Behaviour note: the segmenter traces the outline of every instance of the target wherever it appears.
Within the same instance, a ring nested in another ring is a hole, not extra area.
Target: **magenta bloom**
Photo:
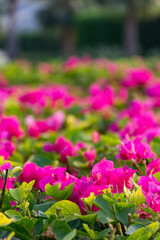
[[[160,96],[160,81],[156,81],[154,82],[148,86],[148,87],[146,91],[148,96],[152,97],[156,97],[159,98]]]
[[[44,151],[54,151],[60,154],[60,158],[62,162],[66,162],[67,161],[67,157],[70,156],[75,156],[76,154],[75,148],[72,143],[73,142],[71,142],[67,140],[63,137],[62,136],[60,137],[56,140],[55,144],[51,145],[53,144],[45,144],[43,148]]]
[[[91,135],[93,143],[98,143],[100,140],[100,136],[99,132],[95,131],[93,132],[92,133],[92,137]]]
[[[112,88],[109,86],[107,86],[102,90],[100,86],[96,84],[94,84],[90,86],[90,94],[91,92],[90,100],[90,104],[92,109],[94,110],[98,110],[102,109],[107,106],[113,105],[115,96],[114,97],[114,92]]]
[[[54,113],[51,117],[47,118],[46,123],[47,124],[49,129],[53,131],[55,131],[59,130],[62,126],[65,120],[65,113],[62,111],[58,111]]]
[[[160,172],[160,158],[156,159],[155,159],[151,161],[148,165],[146,170],[146,174],[148,175],[152,174],[152,175],[158,172]]]
[[[13,153],[15,149],[14,145],[13,144],[10,140],[7,140],[3,139],[5,140],[0,139],[0,156],[3,156],[5,161],[6,160],[13,154]]]
[[[151,128],[147,131],[146,131],[145,135],[148,142],[152,141],[155,137],[159,137],[160,139],[160,128],[158,127],[156,128]]]
[[[133,174],[137,171],[130,169],[126,168],[128,167],[114,169],[113,162],[111,161],[107,161],[105,158],[103,159],[93,167],[91,174],[91,178],[94,182],[95,180],[96,185],[104,185],[107,187],[105,188],[111,187],[113,193],[114,192],[123,192],[123,190],[124,184],[125,184],[127,188],[131,189],[133,186],[132,180]]]
[[[146,177],[144,176],[140,177],[138,184],[142,187],[142,191],[146,198],[146,201],[151,209],[156,213],[156,212],[160,212],[160,182],[155,178],[151,175],[150,175]]]
[[[157,127],[157,122],[152,112],[144,112],[143,114],[132,118],[132,119],[128,121],[125,127],[119,132],[121,137],[124,138],[126,137],[126,135],[132,136],[136,136],[145,134],[149,129]]]
[[[36,138],[40,136],[41,133],[44,133],[50,130],[55,131],[59,130],[62,126],[64,122],[65,118],[65,116],[64,112],[60,111],[57,111],[56,113],[46,119],[41,119],[35,120],[34,117],[30,116],[29,115],[26,119],[26,124],[27,124],[29,128],[28,129],[29,136]]]
[[[54,169],[52,169],[52,166],[40,167],[38,166],[34,163],[30,163],[26,162],[24,166],[23,170],[20,175],[19,177],[19,181],[22,182],[24,182],[23,181],[28,183],[33,180],[35,180],[35,182],[34,187],[39,188],[39,183],[41,179],[45,177],[52,176],[52,174],[54,174],[56,179],[57,177],[58,176],[63,174],[58,170]],[[63,172],[67,169],[63,168]],[[55,173],[55,172],[56,170],[56,174]]]
[[[5,116],[1,116],[0,119],[0,128],[1,132],[0,135],[2,138],[11,139],[12,137],[16,137],[18,138],[23,136],[24,134],[25,133],[21,130],[19,122],[17,118],[15,117],[17,116],[11,116],[7,117]]]
[[[134,69],[130,69],[127,74],[123,81],[123,85],[127,87],[135,87],[140,85],[144,85],[149,82],[152,78],[153,76],[151,72],[147,69],[139,68],[132,68]]]
[[[7,170],[7,168],[10,169],[12,169],[12,167],[10,163],[11,162],[5,162],[4,164],[0,166],[0,171],[2,172]]]
[[[84,154],[85,159],[90,162],[91,166],[92,165],[96,157],[96,149],[93,149],[89,151],[85,151]]]
[[[72,57],[68,58],[64,65],[65,70],[69,71],[74,69],[81,63],[80,59],[76,56],[70,56]]]
[[[121,148],[117,157],[123,160],[132,160],[134,162],[138,162],[143,159],[148,159],[157,157],[156,156],[156,154],[152,152],[150,145],[144,142],[141,141],[143,140],[139,137],[137,137],[133,140],[129,140],[122,142],[121,143]]]
[[[13,184],[15,180],[15,176],[14,178],[8,177],[7,180],[6,188],[9,189],[13,189]],[[5,162],[4,164],[0,166],[0,172],[6,171],[8,169],[6,168],[11,169],[12,169],[12,167],[10,163],[9,162]],[[2,190],[4,185],[4,181],[0,176],[0,190]]]
[[[49,63],[43,62],[45,63],[40,63],[38,66],[38,70],[40,74],[44,75],[48,75],[52,73],[54,69],[52,65]]]

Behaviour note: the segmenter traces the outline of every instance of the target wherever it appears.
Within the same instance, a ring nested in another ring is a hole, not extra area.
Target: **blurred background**
[[[77,55],[81,56],[87,54],[93,57],[101,57],[116,58],[135,55],[150,56],[160,54],[160,0],[0,0],[0,49],[6,52],[11,59],[19,58],[36,59],[46,60],[54,57],[59,58],[65,58],[71,55]]]

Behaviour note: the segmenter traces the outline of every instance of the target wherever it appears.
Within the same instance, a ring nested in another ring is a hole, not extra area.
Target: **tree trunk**
[[[62,26],[62,54],[67,57],[74,54],[75,52],[75,34],[73,26],[73,23],[74,9],[72,5],[70,0],[62,0],[63,6],[65,10],[65,19]]]
[[[125,53],[127,56],[131,56],[139,53],[139,40],[137,16],[137,7],[136,5],[137,1],[135,0],[128,0],[127,7],[127,12],[124,25],[124,49]]]
[[[6,44],[8,55],[11,58],[9,59],[14,59],[18,56],[18,52],[19,48],[18,39],[16,28],[16,6],[17,0],[9,0],[9,7],[8,11],[9,15],[9,26],[7,34],[7,39]]]

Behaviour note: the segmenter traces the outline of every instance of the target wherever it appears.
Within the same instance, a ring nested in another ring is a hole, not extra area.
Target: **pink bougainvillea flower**
[[[150,81],[153,77],[153,75],[149,69],[139,68],[133,68],[129,70],[127,74],[123,80],[123,85],[127,87],[134,87],[142,85],[144,85]]]
[[[96,156],[96,149],[94,149],[86,151],[82,154],[84,154],[84,158],[89,162],[90,162],[90,166],[91,165],[94,163]]]
[[[148,175],[152,174],[152,175],[158,172],[160,172],[160,158],[156,159],[155,159],[150,162],[147,166],[146,170],[146,174]]]
[[[46,119],[39,119],[35,120],[33,116],[28,116],[26,119],[26,123],[28,126],[28,130],[29,136],[36,138],[40,136],[41,133],[44,133],[50,130],[53,131],[57,131],[61,128],[63,124],[65,119],[65,115],[63,111],[57,111],[51,116]]]
[[[71,56],[71,57],[67,59],[67,60],[64,64],[64,68],[67,72],[68,71],[75,69],[81,62],[80,59],[76,56]]]
[[[137,137],[133,140],[128,140],[121,142],[121,148],[117,157],[123,160],[132,160],[134,162],[138,162],[143,159],[148,159],[157,157],[156,156],[156,154],[152,152],[150,145],[144,142],[142,142],[142,138],[141,137]]]
[[[85,149],[86,148],[86,144],[82,142],[78,142],[75,146],[75,151],[77,152],[81,150],[81,149]]]
[[[74,146],[73,146],[72,142],[68,141],[68,140],[61,136],[62,137],[60,137],[56,140],[55,144],[51,145],[52,144],[47,145],[49,144],[43,146],[43,150],[46,151],[54,151],[60,154],[60,158],[62,162],[66,162],[67,161],[67,157],[70,156],[74,156],[76,155],[76,151]]]
[[[10,117],[5,116],[1,116],[0,119],[0,130],[1,130],[0,134],[1,138],[12,139],[10,138],[15,137],[19,138],[23,136],[24,134],[25,133],[21,130],[19,122],[17,118],[15,117],[17,116],[8,116]]]
[[[59,130],[62,126],[65,120],[65,114],[64,112],[59,110],[60,111],[55,112],[52,116],[47,118],[46,120],[46,124],[47,124],[49,129],[53,131]]]
[[[44,63],[40,63],[38,66],[38,70],[40,74],[47,75],[51,74],[54,70],[53,66],[49,63],[45,62]]]
[[[149,112],[146,112],[145,114],[135,117],[128,121],[124,128],[119,131],[119,133],[122,138],[125,138],[126,136],[127,135],[132,136],[136,136],[145,134],[149,129],[154,128],[158,126],[157,121],[156,121],[154,116],[153,113]]]
[[[94,84],[90,86],[90,94],[91,92],[90,100],[90,104],[92,109],[94,110],[98,110],[102,109],[107,106],[113,105],[115,96],[112,87],[108,86],[106,86],[102,91],[101,87],[96,84]]]
[[[13,154],[13,153],[15,149],[15,148],[13,144],[10,140],[0,139],[0,156],[3,156],[5,161],[6,160]]]
[[[151,97],[155,97],[159,98],[160,96],[160,81],[156,81],[152,82],[147,88],[146,91],[147,95]]]
[[[10,163],[11,162],[6,162],[0,166],[0,171],[2,172],[7,170],[8,169],[12,169],[12,167]]]
[[[30,108],[31,109],[36,113],[40,113],[45,107],[47,102],[46,99],[46,93],[44,88],[38,88],[40,89],[36,88],[38,89],[29,90],[22,94],[19,98],[19,100],[23,109],[24,109],[24,107]]]
[[[146,201],[150,208],[156,213],[156,212],[160,212],[160,182],[155,178],[151,175],[147,176],[143,176],[139,178],[138,184],[142,187],[142,191],[146,198]]]
[[[13,189],[13,184],[16,178],[14,176],[13,178],[9,177],[7,179],[6,188],[9,189]],[[1,174],[2,172],[7,170],[7,168],[10,169],[12,169],[12,167],[10,163],[8,162],[6,162],[0,166],[0,170]],[[0,190],[2,190],[4,185],[4,179],[3,181],[2,177],[0,177]]]
[[[148,142],[152,141],[155,137],[159,137],[160,139],[160,128],[158,127],[156,128],[151,128],[147,130],[149,131],[146,131],[145,135],[146,139]]]
[[[92,136],[91,136],[93,143],[98,143],[100,140],[100,136],[99,132],[95,131],[93,133],[92,131]]]
[[[64,171],[65,173],[66,168],[61,168],[59,167],[55,169],[52,168],[52,166],[40,167],[38,166],[34,163],[30,163],[26,162],[22,171],[20,175],[19,176],[19,181],[22,182],[24,181],[28,183],[33,180],[35,180],[35,182],[34,187],[39,188],[39,183],[42,178],[47,177],[54,176],[54,179],[61,179],[64,175]]]
[[[126,168],[128,167],[114,169],[113,163],[112,161],[108,161],[104,158],[98,163],[94,166],[91,172],[91,179],[96,182],[97,185],[106,185],[106,189],[107,188],[110,186],[112,188],[112,192],[122,192],[123,190],[124,184],[125,182],[126,187],[130,189],[133,187],[132,178],[133,174],[137,171],[130,169]]]

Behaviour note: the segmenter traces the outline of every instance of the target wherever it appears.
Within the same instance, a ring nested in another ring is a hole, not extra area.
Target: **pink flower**
[[[34,163],[30,163],[26,162],[24,166],[23,170],[19,176],[19,181],[21,182],[25,182],[29,183],[30,181],[35,180],[35,182],[34,187],[43,189],[44,191],[45,184],[50,183],[52,183],[58,181],[65,181],[66,179],[66,173],[65,175],[66,168],[56,167],[58,168],[53,169],[52,166],[40,167],[38,166]],[[41,181],[42,180],[44,181]]]
[[[159,137],[160,139],[160,128],[158,127],[154,127],[156,128],[151,128],[147,130],[149,131],[146,131],[145,135],[148,142],[152,141],[155,137]]]
[[[49,144],[43,146],[43,150],[46,151],[54,151],[60,154],[60,158],[62,162],[66,162],[67,161],[67,157],[70,156],[75,156],[76,154],[75,148],[72,143],[73,142],[71,142],[67,140],[63,137],[59,137],[56,141],[55,144],[51,145],[52,144],[47,145]]]
[[[86,148],[86,144],[82,142],[78,142],[75,146],[75,151],[77,152],[81,150],[81,149],[85,149]]]
[[[154,82],[148,86],[148,87],[146,91],[148,96],[153,97],[158,97],[159,99],[160,95],[160,81],[156,81]]]
[[[6,160],[13,154],[13,153],[15,149],[14,145],[13,144],[10,140],[7,140],[3,139],[5,140],[0,139],[0,156],[3,156],[5,161]]]
[[[17,116],[11,116],[7,117],[5,116],[1,116],[0,121],[0,128],[1,132],[0,134],[2,138],[11,139],[12,137],[16,137],[18,138],[23,136],[24,134],[25,133],[21,130],[19,122],[17,118],[15,117]]]
[[[0,171],[2,172],[7,170],[8,169],[12,169],[12,167],[10,163],[11,162],[5,162],[4,164],[0,166]]]
[[[91,94],[90,99],[91,108],[94,110],[98,110],[102,109],[107,106],[113,105],[114,101],[114,92],[113,90],[110,86],[106,86],[103,90],[96,84],[96,85],[94,84],[90,86],[90,90]]]
[[[15,180],[15,177],[12,178],[10,177],[7,178],[6,188],[9,189],[13,189],[13,184]],[[4,164],[0,166],[0,172],[6,171],[8,169],[6,168],[11,169],[12,169],[12,167],[10,163],[9,162],[5,162]],[[2,190],[4,185],[4,181],[0,176],[0,190]]]
[[[59,110],[60,111],[55,112],[51,117],[47,118],[46,123],[47,124],[49,129],[53,131],[59,130],[62,126],[65,120],[65,114],[64,112]]]
[[[92,137],[91,135],[93,143],[98,143],[100,140],[100,136],[99,132],[95,131],[93,132],[92,133]]]
[[[52,65],[49,63],[47,63],[43,62],[45,63],[40,63],[38,66],[39,73],[41,74],[48,75],[52,73],[54,69]]]
[[[133,187],[132,178],[133,174],[137,171],[130,169],[126,168],[128,167],[114,169],[114,166],[112,161],[107,161],[105,158],[103,159],[93,167],[91,174],[91,179],[96,182],[96,185],[106,185],[106,188],[111,187],[113,193],[114,192],[123,192],[123,190],[124,184],[125,184],[127,188],[131,189]]]
[[[91,166],[92,165],[96,157],[96,149],[93,149],[89,151],[85,151],[84,154],[85,159],[90,162]]]
[[[156,154],[153,153],[149,144],[142,142],[142,138],[138,137],[137,137],[133,140],[129,140],[122,142],[121,143],[121,148],[117,157],[123,160],[131,160],[137,162],[138,162],[143,159],[148,159],[156,157]]]
[[[129,70],[126,76],[123,80],[123,85],[127,87],[135,87],[140,85],[144,85],[149,82],[152,78],[153,76],[151,72],[147,69],[139,68],[134,68]]]
[[[160,172],[160,158],[156,159],[155,159],[151,161],[148,165],[146,170],[146,174],[148,175],[152,174],[152,175],[158,172]]]
[[[156,213],[156,212],[160,212],[160,182],[155,178],[151,175],[150,175],[146,177],[144,176],[140,177],[138,184],[142,187],[142,191],[146,198],[146,201],[151,209]]]
[[[43,168],[38,166],[37,167],[35,163],[30,163],[26,162],[22,171],[19,177],[19,181],[21,182],[25,182],[29,183],[30,181],[35,180],[35,182],[34,187],[39,188],[39,182],[42,178],[46,176],[50,176],[51,175],[53,170],[51,166],[47,166]]]
[[[38,88],[35,90],[29,90],[25,93],[19,97],[19,100],[21,104],[22,108],[27,107],[28,107],[34,111],[36,113],[38,113],[42,111],[46,105],[46,94],[45,89],[41,89],[39,88],[38,90]]]
[[[76,68],[80,62],[81,62],[79,58],[75,56],[70,56],[72,57],[68,58],[64,65],[65,70],[69,71]]]
[[[26,122],[29,128],[28,130],[29,136],[36,138],[42,133],[44,133],[50,130],[55,131],[59,130],[62,126],[64,122],[65,118],[65,116],[64,112],[60,111],[57,111],[56,113],[44,120],[42,119],[35,120],[32,116],[28,116],[26,120]]]

